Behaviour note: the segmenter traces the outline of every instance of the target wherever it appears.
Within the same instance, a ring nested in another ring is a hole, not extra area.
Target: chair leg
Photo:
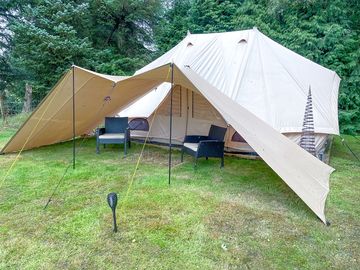
[[[221,157],[221,167],[219,168],[223,168],[224,166],[224,157]]]
[[[194,169],[198,168],[197,167],[197,157],[195,157],[194,165]]]
[[[208,160],[208,157],[206,157],[206,160]]]
[[[127,153],[127,142],[125,139],[124,148],[124,157],[126,157]]]
[[[105,149],[106,148],[106,144],[103,144],[103,148]]]
[[[99,146],[99,142],[97,139],[96,144],[96,154],[99,154],[100,153]]]
[[[183,162],[184,150],[182,147],[181,154],[181,164]]]

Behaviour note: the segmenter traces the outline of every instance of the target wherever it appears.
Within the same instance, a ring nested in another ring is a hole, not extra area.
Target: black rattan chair
[[[183,157],[184,153],[186,153],[194,157],[195,157],[195,167],[197,164],[197,159],[204,156],[207,160],[210,157],[221,158],[221,167],[224,167],[224,140],[225,134],[227,129],[219,126],[211,125],[208,137],[206,136],[192,135],[186,136],[183,145],[181,155],[181,162],[183,162]]]
[[[131,148],[130,136],[130,132],[128,122],[128,117],[105,117],[105,127],[96,129],[96,153],[99,154],[100,152],[100,144],[104,144],[104,148],[106,144],[124,144],[124,157],[127,153],[127,145]]]

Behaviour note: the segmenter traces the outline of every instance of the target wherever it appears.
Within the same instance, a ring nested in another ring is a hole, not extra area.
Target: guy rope
[[[151,124],[150,122],[149,129],[146,136],[139,156],[134,170],[130,178],[127,190],[126,192],[120,208],[120,214],[121,216],[125,216],[125,209],[126,203],[134,181],[136,174],[137,171],[140,164],[141,159],[151,131],[154,121],[155,118],[157,113],[158,107],[157,107],[152,117]],[[164,81],[166,82],[169,77],[170,73],[170,72],[173,68],[172,64],[171,66],[170,64],[167,75]],[[174,90],[173,89],[173,85],[172,83],[170,91]],[[172,109],[171,107],[170,110]]]

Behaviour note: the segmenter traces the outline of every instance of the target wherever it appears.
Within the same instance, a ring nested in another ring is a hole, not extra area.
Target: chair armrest
[[[198,143],[203,140],[205,140],[209,137],[208,136],[194,135],[187,135],[186,137],[185,135],[184,143]]]
[[[98,137],[103,134],[105,133],[105,128],[97,128],[96,131],[96,137]]]
[[[203,140],[199,141],[199,148],[202,145],[214,146],[218,145],[220,146],[224,145],[224,141],[214,140]]]
[[[130,127],[127,127],[125,131],[125,137],[126,135],[128,142],[130,139],[130,133],[131,135],[130,130],[131,130]]]

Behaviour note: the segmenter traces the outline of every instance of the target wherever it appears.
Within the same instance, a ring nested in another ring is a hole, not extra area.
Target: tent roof
[[[255,29],[222,33],[200,34],[189,34],[177,45],[169,51],[151,63],[134,73],[139,74],[170,62],[174,62],[179,67],[188,66],[205,80],[236,102],[250,111],[280,132],[301,132],[308,91],[310,85],[312,90],[315,128],[316,133],[339,134],[337,102],[340,79],[336,73],[313,62],[299,55],[275,42],[254,28]]]

